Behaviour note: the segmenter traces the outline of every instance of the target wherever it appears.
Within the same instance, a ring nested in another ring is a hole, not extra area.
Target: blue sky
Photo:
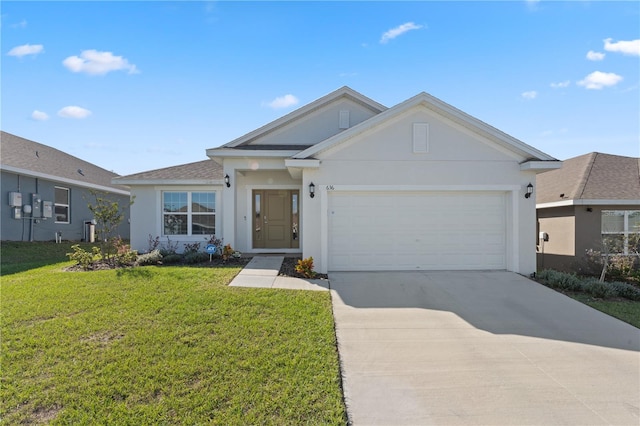
[[[60,149],[122,175],[206,159],[205,149],[219,146],[345,85],[389,107],[424,91],[557,158],[564,159],[594,151],[640,157],[640,2],[557,2],[535,1],[473,2],[233,2],[161,1],[59,2],[3,1],[1,5],[1,46],[2,130]]]

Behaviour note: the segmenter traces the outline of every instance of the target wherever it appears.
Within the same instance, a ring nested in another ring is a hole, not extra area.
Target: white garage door
[[[485,270],[506,268],[506,194],[501,192],[331,192],[329,198],[328,241],[329,271],[393,270]]]

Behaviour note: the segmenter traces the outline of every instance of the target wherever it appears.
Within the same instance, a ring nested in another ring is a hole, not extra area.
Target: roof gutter
[[[558,169],[562,167],[563,162],[557,160],[545,161],[529,160],[520,164],[520,171],[534,171],[537,173],[542,173],[551,170]]]
[[[555,202],[539,203],[535,204],[537,209],[560,207],[571,206],[582,206],[605,205],[640,205],[640,199],[631,199],[627,200],[623,199],[571,199]]]
[[[72,185],[122,195],[130,196],[130,191],[108,186],[95,184],[52,175],[4,165],[0,165],[0,170],[14,173],[26,176],[45,179],[50,181]]]

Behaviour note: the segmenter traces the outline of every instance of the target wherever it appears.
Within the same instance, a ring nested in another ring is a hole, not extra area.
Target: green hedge
[[[624,282],[601,282],[595,278],[591,277],[583,278],[579,277],[575,274],[556,271],[555,270],[545,269],[537,275],[538,280],[547,286],[556,289],[567,291],[589,294],[597,298],[605,299],[619,297],[634,301],[640,301],[640,289]]]

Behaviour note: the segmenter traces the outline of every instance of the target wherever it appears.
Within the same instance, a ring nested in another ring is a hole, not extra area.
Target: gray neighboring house
[[[568,271],[576,270],[588,249],[601,250],[603,238],[616,240],[617,253],[629,254],[627,243],[630,235],[640,231],[640,158],[620,156],[594,152],[563,161],[562,168],[537,175],[536,207],[537,211],[538,231],[537,259],[538,269],[552,269]]]
[[[90,191],[108,194],[108,198],[118,202],[121,207],[125,208],[125,218],[116,231],[124,239],[130,239],[129,214],[130,191],[127,186],[111,184],[111,180],[119,175],[51,147],[1,131],[0,143],[0,165],[2,200],[0,209],[1,225],[0,239],[4,241],[55,241],[56,238],[73,241],[91,241],[95,226],[91,226],[94,218],[87,205],[96,202]]]

